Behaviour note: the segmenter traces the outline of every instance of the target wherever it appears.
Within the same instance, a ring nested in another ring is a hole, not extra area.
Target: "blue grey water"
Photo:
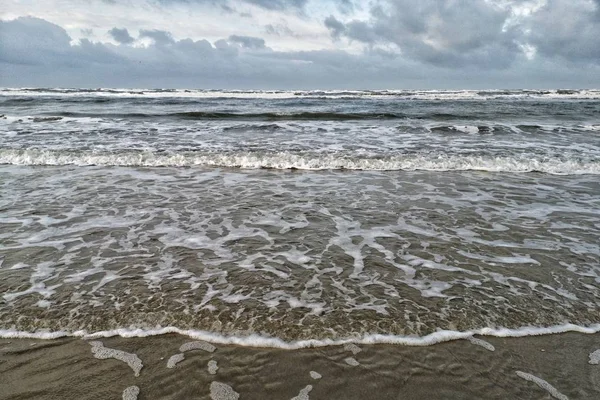
[[[442,330],[520,329],[560,327],[569,324],[587,327],[600,325],[600,90],[496,91],[257,91],[74,89],[0,89],[0,329],[15,332],[138,329],[146,331],[169,327],[233,336],[257,335],[285,340],[362,338],[372,335],[423,336]]]

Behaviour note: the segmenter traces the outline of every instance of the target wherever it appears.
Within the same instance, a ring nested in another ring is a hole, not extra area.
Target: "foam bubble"
[[[207,367],[209,374],[213,375],[217,374],[216,373],[219,368],[217,364],[217,361],[214,360],[210,360],[207,365]]]
[[[170,357],[168,361],[167,362],[167,368],[171,368],[169,369],[175,368],[176,364],[177,364],[185,359],[185,357],[183,353],[179,353]]]
[[[311,378],[317,380],[322,378],[322,375],[319,373],[315,371],[310,371],[310,374]]]
[[[137,400],[138,394],[139,396],[140,391],[139,387],[135,386],[131,386],[126,388],[123,392],[122,397],[123,400]]]
[[[103,343],[100,341],[92,341],[88,343],[92,346],[91,350],[95,357],[99,359],[106,359],[113,358],[125,362],[133,370],[136,377],[139,376],[141,370],[143,366],[141,359],[137,355],[119,350],[104,347]]]
[[[480,346],[490,351],[495,351],[495,347],[490,343],[481,339],[471,337],[467,339],[472,343],[472,344]]]
[[[356,360],[356,359],[352,357],[347,357],[349,358],[345,358],[344,360],[347,364],[353,366],[357,366],[361,364]]]
[[[232,387],[226,384],[219,382],[213,381],[210,386],[210,396],[212,400],[235,400],[239,399],[239,393],[235,392]]]
[[[193,341],[195,342],[190,342],[182,344],[179,349],[182,353],[187,351],[199,349],[200,350],[202,350],[213,353],[216,349],[217,348],[213,345],[205,341]]]
[[[351,343],[347,343],[343,345],[344,350],[352,352],[355,355],[361,352],[363,350],[356,345],[357,344]]]
[[[293,397],[291,400],[309,400],[309,393],[312,391],[313,387],[312,385],[307,385],[306,387],[301,390],[300,391],[298,395],[298,396]]]
[[[541,388],[545,390],[553,397],[559,400],[568,400],[568,397],[564,395],[546,381],[531,374],[520,371],[516,371],[516,374],[523,379],[534,383]]]
[[[600,364],[600,349],[597,350],[589,354],[589,364],[596,365]]]

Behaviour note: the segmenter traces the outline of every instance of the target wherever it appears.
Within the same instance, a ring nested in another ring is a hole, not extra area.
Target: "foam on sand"
[[[213,381],[210,386],[210,396],[212,400],[235,400],[239,399],[239,393],[235,392],[232,387],[226,384],[219,382]]]
[[[92,346],[91,350],[95,357],[99,359],[106,359],[113,358],[125,362],[134,371],[134,375],[138,377],[143,366],[141,359],[137,355],[119,350],[104,347],[103,343],[100,341],[92,341],[88,343]]]
[[[569,400],[568,397],[561,393],[555,388],[546,381],[531,374],[520,371],[516,371],[516,374],[520,377],[526,380],[534,383],[541,388],[545,390],[553,397],[559,400]]]
[[[597,350],[589,354],[589,364],[596,365],[600,364],[600,349]]]
[[[213,352],[217,349],[216,348],[215,346],[205,341],[196,341],[192,342],[189,342],[182,345],[181,345],[179,349],[181,353],[192,350],[197,350],[197,349],[206,351],[207,352]]]
[[[315,371],[310,371],[310,374],[311,378],[317,380],[322,378],[322,375],[319,373]]]
[[[213,360],[210,360],[207,365],[207,367],[209,374],[214,375],[218,372],[217,371],[219,368],[217,364],[217,361]]]
[[[310,348],[343,345],[347,343],[364,344],[390,344],[412,346],[427,346],[454,340],[467,339],[473,336],[516,337],[537,336],[570,332],[593,334],[600,332],[600,324],[584,326],[569,324],[546,327],[524,327],[516,329],[502,328],[484,328],[467,331],[459,331],[441,330],[422,337],[394,335],[367,335],[359,338],[332,340],[334,339],[312,339],[287,342],[279,338],[256,335],[240,336],[228,336],[205,331],[180,329],[175,327],[168,327],[153,329],[118,329],[91,333],[83,330],[71,332],[65,331],[40,331],[30,332],[11,329],[0,330],[0,338],[12,339],[21,338],[49,340],[64,337],[79,337],[85,339],[95,339],[119,336],[124,338],[147,337],[174,333],[194,339],[224,345],[233,345],[251,347],[276,348],[292,350],[293,349]]]
[[[477,345],[486,349],[493,352],[494,350],[495,352],[495,347],[490,343],[481,339],[480,339],[472,337],[468,338],[469,342],[475,345]]]
[[[345,358],[344,360],[348,365],[352,366],[356,366],[360,365],[360,364],[356,359],[352,357],[347,357],[349,358]]]
[[[140,391],[139,387],[135,386],[131,386],[126,388],[123,392],[122,399],[125,400],[137,400],[138,394],[139,396]]]
[[[312,392],[313,387],[312,385],[308,385],[300,391],[298,395],[298,396],[293,397],[291,400],[309,400],[309,394],[311,390]]]
[[[177,364],[185,359],[185,357],[183,353],[179,353],[170,357],[167,362],[167,368],[172,369],[173,367],[174,369]]]

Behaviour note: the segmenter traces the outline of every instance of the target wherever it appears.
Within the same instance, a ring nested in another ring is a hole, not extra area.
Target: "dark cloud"
[[[302,10],[309,1],[310,0],[237,0],[239,2],[251,4],[268,10],[274,10],[281,11],[293,9],[298,10]],[[230,5],[236,1],[236,0],[156,0],[165,5],[176,3],[201,4],[212,4],[220,6],[224,11],[232,13],[237,11]],[[345,3],[349,2],[349,0],[336,0]],[[115,1],[113,0],[103,0],[106,1]]]
[[[346,26],[342,22],[338,20],[333,16],[328,16],[324,21],[325,26],[329,29],[333,38],[338,39],[346,32]]]
[[[232,35],[228,37],[229,42],[238,44],[244,48],[251,49],[266,49],[265,39],[249,36]]]
[[[146,37],[152,39],[156,45],[166,45],[174,43],[174,40],[170,32],[162,30],[155,30],[157,29],[149,30],[143,29],[139,31],[139,37],[142,38]]]
[[[307,4],[308,0],[244,0],[245,2],[253,4],[266,9],[275,10],[283,10],[292,8],[295,9],[302,9]]]
[[[0,21],[0,61],[18,64],[44,64],[46,61],[58,58],[68,58],[70,51],[70,43],[71,39],[65,30],[60,27],[42,19],[27,17],[23,17],[10,21]]]
[[[454,68],[469,65],[478,65],[484,68],[507,68],[522,57],[530,57],[534,54],[550,58],[561,57],[570,62],[587,62],[600,64],[600,0],[594,0],[594,4],[588,0],[549,0],[540,8],[521,18],[508,7],[500,7],[497,3],[485,1],[458,2],[454,0],[384,0],[371,9],[369,20],[352,20],[343,22],[332,16],[325,19],[324,24],[336,40],[342,37],[371,46],[378,44],[391,44],[397,46],[405,57],[435,65]],[[532,6],[532,2],[517,0],[511,4],[521,6]]]
[[[434,64],[453,67],[474,63],[492,68],[505,67],[511,62],[518,47],[514,42],[513,32],[504,28],[505,21],[510,15],[509,11],[500,8],[489,2],[479,1],[457,2],[453,0],[421,0],[417,2],[410,0],[390,0],[371,9],[371,17],[369,21],[353,20],[343,23],[332,16],[325,20],[325,26],[329,28],[334,39],[344,36],[351,40],[369,44],[384,43],[393,44],[400,48],[403,54],[414,59]]]
[[[117,42],[121,44],[129,44],[135,41],[135,39],[131,36],[126,28],[118,28],[114,27],[109,31],[108,32],[113,39]]]
[[[539,55],[550,58],[560,57],[573,62],[582,61],[600,64],[600,5],[600,0],[594,0],[596,4],[586,7],[580,2],[549,0],[546,6],[532,16],[524,27],[526,31],[523,38],[536,48]]]
[[[21,18],[11,21],[0,21],[0,86],[156,87],[257,88],[273,89],[280,88],[456,88],[573,87],[596,86],[600,79],[600,66],[593,62],[575,67],[563,55],[547,56],[539,43],[541,56],[532,60],[514,56],[515,51],[492,34],[492,48],[511,50],[513,63],[504,69],[483,68],[481,63],[464,63],[464,59],[455,61],[461,68],[448,68],[448,54],[458,55],[462,50],[472,58],[479,54],[488,60],[493,58],[484,53],[489,47],[484,36],[480,41],[471,35],[447,38],[448,49],[445,53],[436,47],[429,57],[439,56],[444,59],[437,63],[412,49],[407,57],[407,45],[418,39],[397,42],[403,44],[402,54],[387,50],[396,30],[385,31],[376,24],[382,19],[352,24],[340,22],[343,28],[339,33],[345,37],[351,36],[365,44],[366,52],[358,54],[332,50],[308,51],[277,51],[269,49],[263,38],[235,35],[211,44],[207,40],[175,39],[167,31],[151,30],[140,31],[140,36],[152,38],[152,43],[144,47],[117,45],[95,42],[85,39],[75,43],[61,26],[37,18]],[[501,33],[536,44],[536,35],[523,36],[530,27],[524,26]],[[439,40],[431,26],[414,23],[411,28],[401,27],[402,32],[421,32]],[[493,56],[498,60],[503,57],[502,53]],[[587,21],[582,14],[581,21]]]

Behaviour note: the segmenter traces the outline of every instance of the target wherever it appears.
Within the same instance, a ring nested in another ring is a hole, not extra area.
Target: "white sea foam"
[[[494,350],[495,352],[495,347],[490,343],[481,339],[471,337],[467,339],[472,343],[472,344],[477,345],[486,349],[493,352]]]
[[[305,388],[301,389],[298,395],[298,396],[293,397],[291,400],[309,400],[309,393],[312,391],[313,387],[312,385],[307,385]]]
[[[216,374],[219,368],[216,360],[210,360],[207,365],[207,369],[209,373],[209,374],[214,375]]]
[[[410,346],[427,346],[449,341],[469,338],[474,335],[500,337],[517,337],[538,336],[571,332],[587,334],[594,334],[600,332],[600,324],[584,326],[569,324],[546,327],[525,327],[517,329],[501,328],[483,328],[464,332],[457,331],[441,330],[423,337],[378,334],[365,336],[361,338],[352,338],[335,340],[331,339],[312,339],[287,342],[278,338],[257,335],[241,336],[227,336],[205,331],[180,329],[175,327],[169,327],[153,329],[117,329],[108,331],[90,332],[81,330],[72,332],[62,331],[43,331],[29,332],[10,329],[0,330],[0,338],[14,339],[21,338],[49,340],[64,337],[79,337],[85,339],[94,339],[118,336],[126,338],[147,337],[175,333],[195,339],[223,345],[235,345],[249,347],[292,349],[338,346],[348,343],[365,344],[390,344]]]
[[[122,397],[123,400],[137,400],[138,394],[139,396],[140,391],[139,387],[135,386],[131,386],[126,388],[123,392]]]
[[[185,357],[183,353],[179,353],[170,357],[167,362],[167,368],[172,369],[173,367],[174,369],[177,364],[185,359]]]
[[[213,353],[216,349],[217,348],[213,345],[205,341],[199,340],[201,341],[197,341],[185,343],[180,346],[179,350],[183,353],[187,351],[199,349],[200,350],[202,350]]]
[[[103,343],[100,341],[92,341],[88,343],[92,346],[92,352],[96,358],[101,359],[106,359],[113,358],[125,362],[133,370],[136,377],[139,376],[140,372],[143,367],[142,361],[140,359],[136,354],[128,353],[124,351],[104,347]]]
[[[230,386],[226,384],[219,382],[213,381],[210,386],[210,395],[212,400],[235,400],[239,399],[239,394]]]
[[[311,378],[317,380],[322,378],[322,375],[319,373],[315,371],[310,371],[310,373],[309,373]]]
[[[165,154],[148,152],[119,152],[115,153],[73,152],[57,150],[35,150],[0,149],[0,164],[23,165],[130,166],[161,167],[191,167],[195,166],[224,167],[251,169],[263,168],[274,169],[325,170],[418,170],[441,171],[468,170],[521,173],[534,171],[560,175],[583,174],[600,174],[600,161],[593,159],[587,161],[578,159],[566,160],[559,158],[549,158],[497,156],[447,155],[394,155],[383,157],[342,156],[335,154],[323,154],[311,153],[301,154],[283,151],[273,152],[178,153]]]
[[[343,360],[349,365],[352,366],[357,366],[361,364],[355,359],[356,358],[351,357],[348,357]]]
[[[559,400],[568,400],[568,397],[561,393],[555,388],[546,381],[542,379],[531,374],[520,371],[516,371],[516,374],[520,377],[526,380],[534,383],[541,388],[545,390],[553,397]]]
[[[597,350],[589,354],[589,364],[596,365],[600,364],[600,349]]]

